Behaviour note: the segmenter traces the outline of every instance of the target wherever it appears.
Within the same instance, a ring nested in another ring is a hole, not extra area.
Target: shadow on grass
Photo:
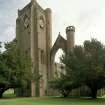
[[[71,97],[69,97],[63,98],[65,97],[61,97],[57,96],[59,97],[48,97],[51,99],[59,100],[63,100],[70,101],[71,100],[75,102],[77,101],[86,102],[84,101],[88,102],[86,101],[91,102],[105,102],[105,97],[98,97],[95,99],[94,99],[90,97],[73,97],[75,96]]]
[[[31,99],[34,100],[39,100],[43,101],[47,100],[51,101],[49,100],[56,101],[62,101],[71,102],[69,101],[76,102],[96,102],[94,103],[99,102],[97,103],[101,102],[104,102],[105,104],[105,97],[101,98],[101,97],[96,98],[98,99],[93,99],[90,97],[68,97],[66,98],[58,96],[51,96],[39,97],[35,98],[37,97],[17,97],[16,95],[12,94],[5,94],[4,93],[3,98],[0,99],[7,99],[5,100],[10,99],[24,99],[25,98],[31,100]]]

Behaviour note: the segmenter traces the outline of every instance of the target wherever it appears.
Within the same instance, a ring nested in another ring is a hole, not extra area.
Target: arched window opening
[[[60,59],[64,53],[65,52],[61,49],[60,49],[56,52],[54,60],[54,71],[55,75],[53,76],[57,77],[61,77],[60,76],[62,72],[64,75],[65,71],[65,67],[63,63],[62,65],[62,61],[61,63]]]

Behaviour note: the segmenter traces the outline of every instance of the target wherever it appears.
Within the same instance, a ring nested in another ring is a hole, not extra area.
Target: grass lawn
[[[103,98],[101,98],[94,100],[87,98],[89,99],[83,98],[64,98],[54,97],[50,97],[36,98],[19,98],[13,97],[15,98],[12,97],[8,98],[0,99],[0,105],[105,105],[105,99]]]
[[[20,98],[16,97],[13,93],[15,92],[13,90],[9,90],[4,93],[4,98],[2,99],[0,99],[0,105],[105,105],[105,98],[99,98],[94,100],[89,98],[67,98],[53,97],[49,97],[35,98],[30,98],[32,97],[28,98]]]

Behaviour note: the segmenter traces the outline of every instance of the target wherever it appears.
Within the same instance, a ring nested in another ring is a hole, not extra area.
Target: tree
[[[72,90],[73,89],[74,89],[78,87],[78,84],[75,84],[72,80],[68,80],[63,78],[58,78],[50,82],[50,86],[51,88],[56,90],[64,97],[68,97],[70,93]]]
[[[98,41],[94,39],[92,39],[90,43],[90,41],[85,41],[84,44],[84,49],[86,53],[85,55],[87,56],[85,57],[87,62],[87,64],[86,62],[88,69],[87,67],[88,71],[86,75],[87,76],[85,82],[86,80],[86,84],[91,90],[92,94],[91,94],[93,98],[96,98],[97,94],[97,90],[102,88],[105,87],[105,46],[102,45],[101,42]]]
[[[96,98],[97,96],[97,90],[102,88],[105,87],[105,48],[102,43],[96,40],[97,39],[93,39],[90,41],[86,41],[84,42],[84,46],[75,46],[69,53],[64,55],[61,59],[62,63],[64,63],[66,67],[66,73],[68,74],[69,71],[71,71],[72,79],[75,83],[80,83],[82,85],[86,85],[90,88],[91,92],[91,96],[92,98]]]
[[[1,98],[3,94],[6,90],[10,88],[15,88],[13,89],[20,87],[24,87],[26,86],[28,82],[26,82],[31,80],[31,75],[32,75],[30,71],[31,65],[31,60],[28,55],[26,55],[20,54],[18,49],[17,48],[16,44],[16,40],[13,41],[5,44],[5,46],[6,50],[2,53],[0,55],[0,98]]]
[[[64,97],[68,97],[73,87],[72,88],[73,84],[72,81],[68,81],[68,80],[65,75],[63,75],[59,78],[57,78],[51,81],[50,82],[50,86],[51,88],[56,90]]]
[[[6,86],[3,84],[7,83],[8,84],[6,81],[6,80],[5,76],[9,74],[5,74],[7,73],[6,68],[7,68],[5,64],[4,59],[3,59],[1,51],[0,52],[0,97],[2,97],[3,90],[4,89],[2,88]],[[1,43],[0,41],[0,48],[2,48]]]
[[[78,82],[74,80],[71,69],[67,69],[65,66],[66,74],[61,73],[60,76],[61,77],[58,77],[51,81],[49,83],[50,88],[51,88],[58,91],[63,97],[68,97],[70,93],[72,90],[73,89],[78,88],[81,84]]]

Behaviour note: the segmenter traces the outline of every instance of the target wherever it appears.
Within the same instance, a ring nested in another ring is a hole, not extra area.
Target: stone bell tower
[[[44,10],[37,2],[36,0],[30,0],[32,1],[21,10],[18,10],[18,17],[16,21],[16,36],[18,48],[19,48],[21,53],[26,54],[27,54],[31,57],[32,63],[32,67],[30,70],[30,72],[32,72],[35,79],[31,81],[31,92],[31,96],[42,96],[46,95],[47,89],[47,82],[49,78],[50,66],[50,52],[52,44],[51,45],[52,35],[52,30],[51,9],[48,8]],[[38,79],[39,78],[41,79]]]

